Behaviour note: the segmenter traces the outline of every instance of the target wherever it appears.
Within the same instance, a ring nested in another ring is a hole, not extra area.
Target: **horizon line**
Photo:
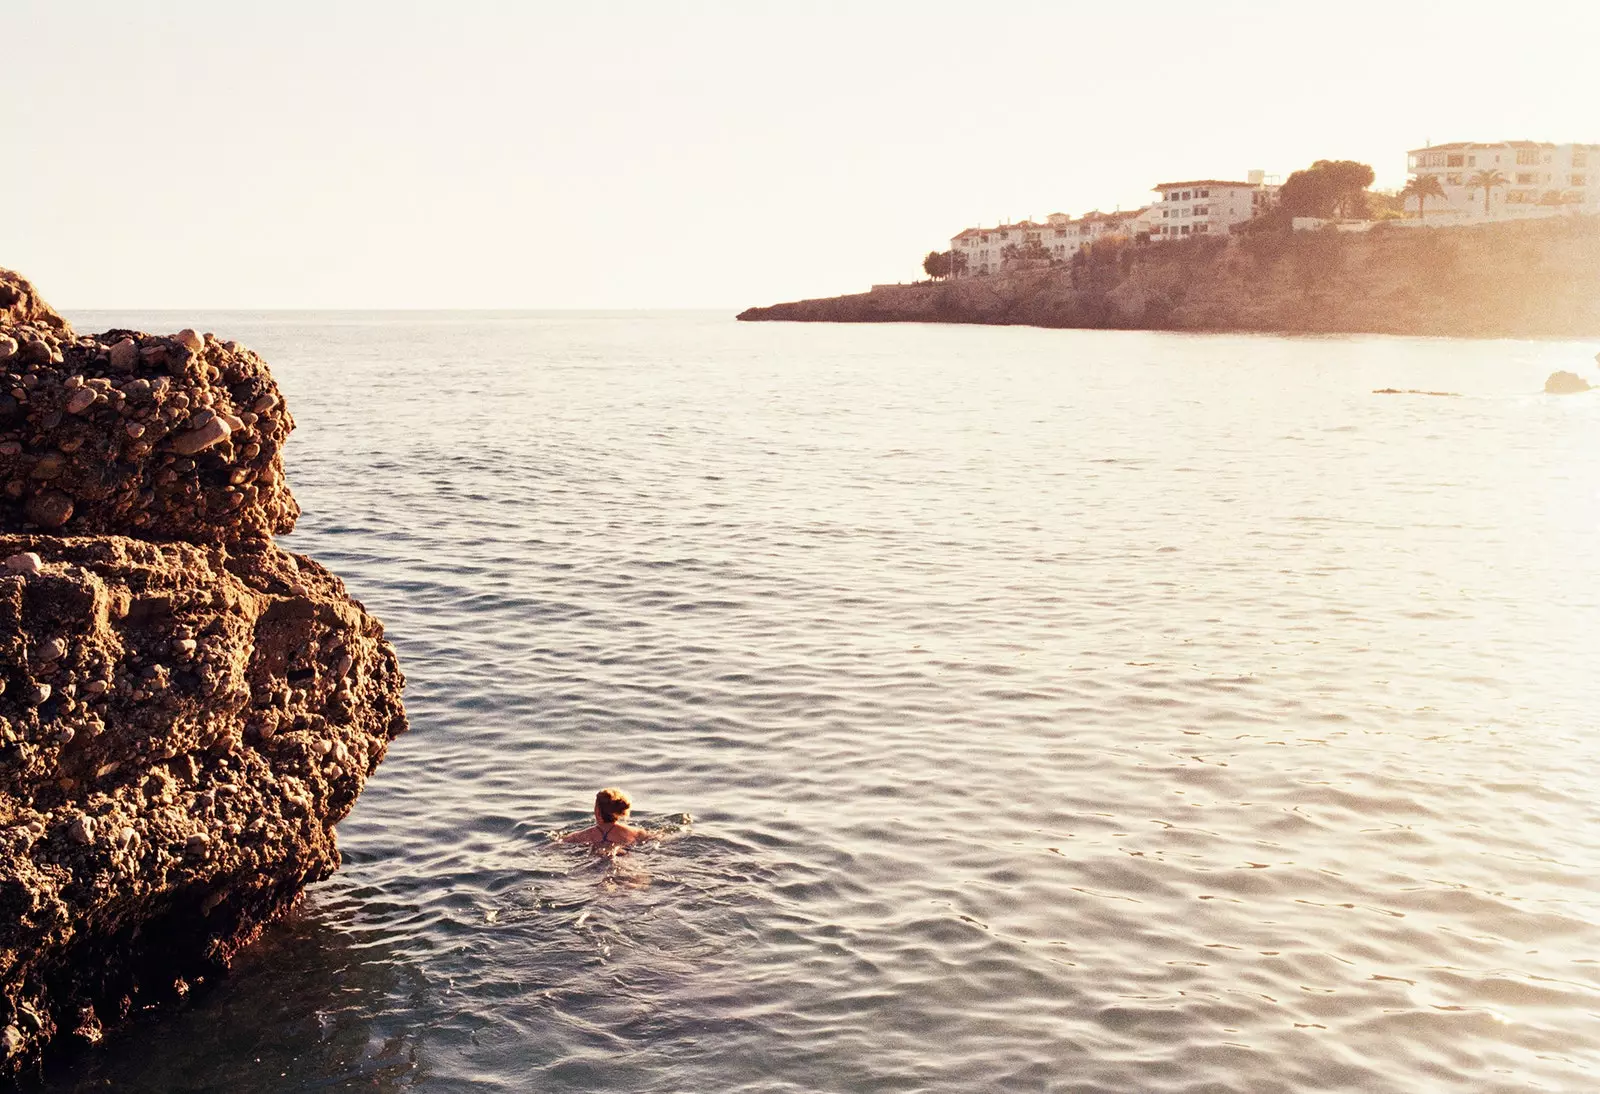
[[[653,306],[566,306],[561,307],[489,306],[454,307],[298,306],[250,306],[244,305],[178,306],[96,305],[92,306],[51,304],[59,312],[129,312],[185,314],[199,312],[311,313],[450,314],[479,314],[488,313],[511,314],[680,312],[702,312],[741,311],[750,305]]]

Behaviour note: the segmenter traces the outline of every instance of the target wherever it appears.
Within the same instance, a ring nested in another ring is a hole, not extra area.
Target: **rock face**
[[[740,320],[965,323],[1079,328],[1316,333],[1377,333],[1469,337],[1584,337],[1600,335],[1600,220],[1578,217],[1448,229],[1387,228],[1363,234],[1260,232],[1227,237],[1201,236],[1177,243],[1099,243],[1072,263],[1052,270],[944,282],[881,286],[869,292],[747,309]]]
[[[169,999],[225,969],[232,955],[339,862],[333,826],[346,815],[392,739],[406,728],[398,664],[380,626],[322,566],[277,548],[266,535],[291,526],[297,509],[283,482],[278,450],[292,423],[259,357],[201,336],[159,339],[118,331],[89,340],[41,323],[43,304],[15,277],[0,277],[0,342],[39,346],[25,367],[0,363],[22,392],[8,437],[27,452],[0,456],[0,475],[26,483],[22,503],[0,508],[0,1078],[34,1065],[43,1051],[64,1040],[93,1041],[140,1005]],[[147,422],[157,442],[136,455],[117,434]],[[51,491],[35,488],[40,449],[59,454]],[[100,535],[47,535],[31,526]]]
[[[70,325],[41,299],[31,284],[19,275],[9,270],[0,269],[0,328],[23,325],[71,334]]]
[[[291,532],[299,511],[283,479],[281,446],[294,425],[263,361],[249,350],[186,330],[168,338],[117,329],[98,336],[79,336],[36,320],[0,327],[0,527],[80,534],[128,534],[208,543]]]

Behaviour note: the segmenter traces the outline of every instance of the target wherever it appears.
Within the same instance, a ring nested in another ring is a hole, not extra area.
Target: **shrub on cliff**
[[[1375,179],[1374,170],[1368,165],[1346,160],[1318,160],[1310,168],[1292,173],[1279,190],[1278,207],[1286,217],[1357,218],[1365,216],[1367,208],[1367,190]]]

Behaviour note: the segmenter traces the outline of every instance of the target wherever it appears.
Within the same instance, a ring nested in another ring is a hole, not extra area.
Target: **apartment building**
[[[1051,213],[1043,224],[1028,220],[985,228],[969,228],[951,238],[951,252],[965,257],[964,276],[986,276],[998,273],[1007,267],[1008,248],[1039,254],[1032,245],[1037,245],[1048,259],[1060,262],[1068,261],[1082,248],[1099,241],[1112,238],[1132,238],[1148,222],[1148,209],[1103,213],[1095,210],[1076,219],[1064,213]]]
[[[1600,144],[1558,144],[1529,141],[1459,142],[1426,146],[1408,151],[1408,171],[1415,176],[1431,175],[1438,179],[1446,199],[1428,198],[1424,211],[1429,220],[1442,213],[1441,220],[1510,219],[1572,211],[1600,213]],[[1488,188],[1487,209],[1481,175],[1498,171],[1504,181]],[[1416,212],[1419,201],[1414,197],[1407,199],[1406,211]]]
[[[1149,232],[1152,242],[1161,242],[1196,235],[1226,234],[1235,226],[1271,208],[1279,188],[1278,184],[1267,182],[1263,172],[1251,171],[1246,181],[1198,180],[1159,183],[1154,189],[1161,194],[1152,209]]]

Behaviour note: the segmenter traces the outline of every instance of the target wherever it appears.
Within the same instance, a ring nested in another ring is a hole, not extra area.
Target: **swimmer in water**
[[[595,824],[589,828],[561,837],[563,842],[585,844],[601,854],[611,854],[637,843],[660,838],[658,834],[628,825],[625,821],[631,809],[631,801],[622,789],[604,788],[597,793],[594,806]]]

